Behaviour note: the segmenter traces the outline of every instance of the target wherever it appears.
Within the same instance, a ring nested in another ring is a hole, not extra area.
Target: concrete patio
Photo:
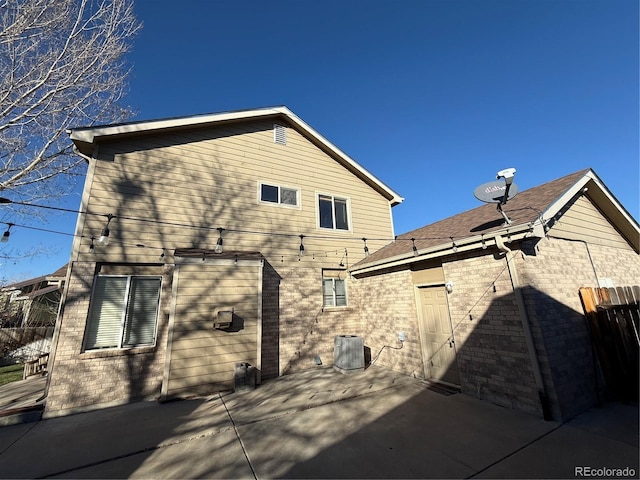
[[[638,406],[613,403],[588,412],[562,425],[439,388],[385,369],[373,367],[360,374],[343,375],[325,367],[272,380],[256,389],[162,404],[146,402],[0,428],[0,478],[476,478],[574,478],[585,469],[611,469],[605,473],[634,472],[632,478],[638,476]]]

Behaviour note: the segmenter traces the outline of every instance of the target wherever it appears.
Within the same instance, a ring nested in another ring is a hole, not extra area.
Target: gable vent
[[[274,125],[274,142],[278,144],[286,145],[286,127],[281,125],[275,124]]]

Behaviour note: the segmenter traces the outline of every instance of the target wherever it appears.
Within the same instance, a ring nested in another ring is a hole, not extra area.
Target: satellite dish
[[[480,185],[474,191],[474,196],[479,200],[486,203],[493,203],[497,204],[497,209],[504,219],[506,225],[510,225],[511,221],[502,209],[502,205],[506,204],[508,200],[512,199],[518,193],[518,189],[517,185],[513,183],[513,178],[516,172],[516,168],[508,168],[498,172],[495,181],[488,182]]]
[[[507,190],[507,186],[504,181],[498,180],[485,183],[477,187],[474,191],[474,196],[479,200],[486,203],[506,203],[504,200],[505,191]],[[518,188],[517,185],[512,183],[508,193],[507,201],[515,197],[518,192]]]

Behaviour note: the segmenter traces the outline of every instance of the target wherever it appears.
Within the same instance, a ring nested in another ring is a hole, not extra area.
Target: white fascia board
[[[622,204],[618,201],[595,173],[590,169],[586,174],[570,187],[566,192],[553,202],[543,211],[541,215],[545,222],[550,220],[556,216],[572,199],[584,192],[589,197],[589,189],[594,187],[588,184],[591,182],[596,185],[598,190],[615,208],[617,214],[628,223],[628,225],[636,234],[636,236],[640,236],[640,227],[633,217],[627,211]]]
[[[380,189],[386,192],[390,199],[391,207],[403,202],[404,198],[399,195],[371,173],[350,157],[310,126],[291,111],[285,107],[280,107],[275,110],[281,110],[281,113],[287,116],[291,122],[295,124],[300,128],[305,131],[352,168],[376,185]]]
[[[522,224],[517,226],[510,226],[507,228],[484,235],[475,236],[460,240],[456,240],[457,254],[482,249],[482,241],[487,247],[496,246],[496,237],[505,237],[510,236],[512,242],[521,240],[525,238],[541,237],[540,232],[544,231],[536,228],[536,224]],[[350,273],[357,275],[385,269],[424,261],[430,259],[454,255],[451,242],[450,242],[426,249],[420,249],[417,256],[410,252],[381,260],[364,266],[359,268],[351,269]]]
[[[168,129],[201,125],[239,119],[246,119],[283,113],[281,108],[272,108],[268,109],[261,109],[240,111],[184,117],[169,119],[144,121],[118,125],[89,128],[72,129],[68,130],[71,140],[89,143],[93,143],[96,138],[118,135],[123,135],[142,132],[150,132]]]
[[[401,203],[404,199],[389,187],[334,145],[286,107],[278,107],[185,117],[172,119],[144,121],[125,124],[92,128],[84,128],[67,130],[71,140],[75,143],[93,145],[97,138],[146,132],[156,132],[161,130],[195,126],[234,120],[243,120],[278,115],[284,116],[293,124],[313,138],[343,162],[388,196],[392,206]]]
[[[558,198],[549,204],[549,206],[539,215],[545,223],[555,217],[567,204],[570,200],[580,193],[581,193],[590,179],[596,179],[589,175],[593,172],[589,171]]]

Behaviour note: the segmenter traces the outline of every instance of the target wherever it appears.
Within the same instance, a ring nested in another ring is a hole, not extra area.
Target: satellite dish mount
[[[505,181],[505,191],[502,199],[497,205],[497,209],[503,217],[505,221],[506,225],[511,225],[511,221],[503,210],[502,205],[506,204],[509,197],[509,192],[513,183],[513,178],[515,174],[516,170],[515,168],[508,168],[498,172],[496,178],[498,180],[503,177]]]
[[[496,181],[486,183],[479,186],[474,190],[474,196],[481,201],[488,203],[496,203],[498,212],[503,216],[506,225],[511,225],[511,221],[503,210],[502,206],[506,204],[508,200],[514,197],[518,192],[517,185],[512,181],[516,172],[516,168],[508,168],[497,172]],[[504,179],[504,183],[497,180]]]

